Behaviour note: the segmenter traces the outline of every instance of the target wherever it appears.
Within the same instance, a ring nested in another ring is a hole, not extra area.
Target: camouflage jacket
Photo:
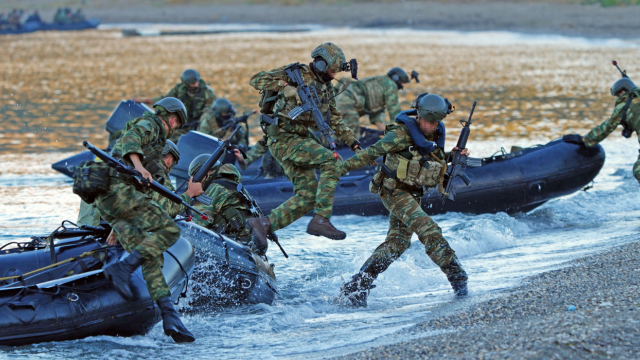
[[[601,124],[593,129],[584,137],[585,146],[592,146],[602,141],[620,125],[622,119],[623,111],[629,96],[634,96],[627,111],[627,116],[626,121],[632,130],[636,132],[636,134],[640,134],[640,87],[630,91],[621,96],[616,100],[615,107],[611,116]],[[640,141],[640,135],[639,136],[639,143]]]
[[[194,205],[195,208],[211,216],[212,220],[206,221],[197,218],[193,218],[198,224],[215,230],[216,231],[242,238],[251,238],[250,230],[245,227],[245,220],[251,217],[250,207],[238,191],[230,189],[222,185],[212,182],[205,191],[205,194],[212,199],[211,204],[207,205],[197,202]],[[224,180],[236,185],[241,182],[241,176],[237,169],[231,164],[224,164],[220,169],[215,179],[210,179],[211,175],[205,179],[203,183],[207,183],[213,181]]]
[[[226,140],[236,127],[229,126],[225,127],[227,124],[222,122],[215,118],[213,110],[209,107],[202,115],[200,119],[197,131],[214,136],[222,140]],[[234,145],[247,145],[245,140],[246,128],[244,123],[240,123],[241,128],[236,134],[235,138],[230,143]],[[230,125],[232,125],[234,120],[229,119]]]
[[[399,153],[409,159],[411,156],[407,148],[414,146],[414,142],[406,126],[402,124],[387,125],[384,137],[375,144],[347,159],[343,165],[343,174],[360,168],[370,164],[381,156],[384,156],[390,153]],[[440,158],[447,158],[442,148],[436,148],[436,155]],[[432,142],[436,140],[436,133],[425,135],[425,139]]]
[[[307,128],[318,130],[312,117],[309,111],[297,117],[295,121],[292,121],[288,114],[292,109],[300,105],[296,89],[288,84],[291,80],[285,73],[286,65],[273,70],[260,72],[252,76],[249,84],[258,90],[270,90],[277,91],[283,94],[273,107],[278,110],[278,116],[281,120],[281,127],[288,123],[294,127],[294,133],[302,134],[307,132]],[[319,109],[325,118],[329,112],[330,115],[329,127],[335,131],[337,137],[346,144],[350,145],[354,142],[355,137],[351,129],[346,126],[342,121],[340,113],[337,109],[334,97],[334,89],[331,83],[323,84],[319,82],[308,65],[301,64],[301,71],[305,84],[316,89],[319,98],[321,102]]]
[[[164,123],[158,116],[151,112],[147,111],[141,117],[130,120],[125,126],[122,131],[122,136],[117,140],[112,153],[113,157],[121,158],[130,165],[133,165],[127,155],[132,154],[137,154],[141,156],[142,165],[155,176],[156,172],[149,169],[148,166],[154,167],[161,159],[163,150],[166,143],[166,137]]]
[[[195,96],[190,96],[187,92],[187,84],[179,83],[164,96],[153,98],[154,103],[166,97],[174,97],[182,101],[187,110],[188,116],[188,122],[191,123],[199,120],[205,110],[211,107],[216,98],[211,87],[206,84],[203,80],[199,80],[199,86],[200,90]]]
[[[186,209],[183,205],[177,204],[171,201],[167,198],[154,191],[150,194],[154,202],[155,202],[166,212],[173,218],[177,215],[185,211]],[[159,165],[162,169],[154,178],[157,182],[164,186],[171,191],[175,193],[175,189],[170,179],[168,170],[165,165],[163,161],[161,160]],[[180,196],[185,203],[191,203],[191,198],[186,191]]]
[[[351,103],[355,103],[355,109],[361,116],[368,115],[372,124],[378,122],[383,122],[383,114],[386,108],[391,122],[396,117],[401,110],[398,95],[398,88],[394,81],[387,75],[378,76],[365,78],[358,81],[352,81],[347,86],[345,91],[338,96],[338,103],[342,97],[348,97]]]

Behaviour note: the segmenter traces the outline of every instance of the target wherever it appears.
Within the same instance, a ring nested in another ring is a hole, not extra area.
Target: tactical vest
[[[361,81],[355,82],[356,86],[359,86],[364,95],[364,110],[366,115],[375,116],[385,111],[384,89],[381,85],[380,79],[382,76],[387,77],[387,75],[378,76],[364,79]]]
[[[446,160],[441,150],[437,149],[427,155],[420,154],[418,150],[412,146],[397,152],[389,153],[383,157],[383,164],[378,171],[373,177],[370,184],[370,191],[375,194],[381,193],[382,188],[391,194],[395,189],[400,188],[410,191],[422,193],[425,188],[431,188],[439,186],[439,191],[444,191],[443,186],[444,178],[447,168]]]
[[[188,123],[181,126],[184,128],[193,128],[193,127],[197,128],[197,124],[205,109],[201,109],[200,116],[196,117],[196,105],[200,104],[204,104],[207,88],[206,84],[203,80],[199,80],[199,84],[200,90],[196,95],[190,96],[186,90],[186,85],[184,85],[184,91],[178,91],[177,97],[185,106],[187,110],[188,119]]]
[[[212,226],[216,231],[231,235],[243,236],[248,235],[248,230],[245,225],[247,219],[255,217],[257,216],[253,214],[251,204],[252,200],[251,196],[241,183],[237,183],[226,179],[219,179],[211,182],[211,184],[217,184],[235,192],[235,196],[240,200],[240,206],[230,207],[226,209],[220,214],[217,213],[213,215]]]
[[[629,107],[634,99],[640,97],[640,89],[634,89],[628,96],[625,105],[622,110],[621,123],[623,127],[622,136],[626,138],[630,138],[634,130],[631,124],[627,120]]]
[[[164,129],[162,120],[150,112],[145,112],[142,117],[130,121],[133,121],[132,125],[140,121],[147,120],[161,128],[161,135],[157,137],[154,141],[142,147],[143,157],[141,163],[155,178],[162,169],[160,164],[164,147],[166,143],[166,138],[164,135]],[[122,158],[122,155],[120,147],[116,146],[111,155],[117,158]]]

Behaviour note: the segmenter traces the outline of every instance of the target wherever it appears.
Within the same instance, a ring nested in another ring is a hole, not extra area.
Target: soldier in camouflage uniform
[[[166,97],[173,97],[181,100],[187,109],[188,121],[179,129],[173,132],[169,139],[177,143],[180,137],[189,131],[197,129],[200,118],[205,110],[210,107],[216,99],[212,89],[200,78],[200,74],[195,70],[191,69],[187,69],[182,73],[181,82],[168,92],[166,96],[161,96],[153,98],[133,98],[132,100],[136,102],[145,103],[149,105]]]
[[[268,217],[257,219],[250,219],[248,223],[256,237],[264,241],[269,232],[284,228],[309,212],[314,210],[314,216],[307,228],[307,233],[336,240],[343,240],[347,235],[333,226],[330,221],[334,195],[341,171],[341,161],[335,158],[333,153],[312,137],[309,128],[316,127],[310,112],[303,113],[294,120],[287,114],[300,104],[296,88],[288,84],[292,80],[284,73],[288,65],[270,71],[257,73],[251,78],[250,83],[257,90],[279,92],[279,99],[275,105],[277,122],[269,126],[267,133],[267,144],[271,153],[284,170],[285,174],[293,184],[295,195],[272,211]],[[345,57],[341,49],[333,43],[323,43],[312,51],[313,63],[300,65],[304,83],[315,89],[321,102],[319,109],[322,114],[330,115],[328,123],[340,140],[354,149],[359,148],[359,143],[350,129],[345,126],[335,105],[334,90],[331,81],[337,72],[342,71]],[[320,179],[316,178],[316,170],[320,170]]]
[[[169,335],[177,342],[191,342],[196,339],[181,322],[172,304],[170,290],[162,273],[163,261],[163,252],[174,244],[180,236],[180,229],[169,215],[150,197],[149,190],[132,178],[112,170],[110,174],[109,189],[95,198],[95,205],[103,219],[112,226],[118,240],[130,256],[105,267],[104,272],[121,295],[128,300],[135,297],[130,285],[131,274],[140,266],[151,297],[158,305],[162,314],[165,334]],[[124,127],[121,138],[117,141],[112,153],[113,157],[120,158],[138,171],[149,181],[153,181],[156,174],[152,174],[147,168],[154,170],[154,165],[161,159],[167,136],[187,120],[186,109],[180,100],[173,98],[165,98],[154,104],[155,113],[145,112],[142,117],[131,120]],[[194,189],[194,184],[190,182],[192,197],[202,193],[202,188]]]
[[[210,172],[203,182],[206,195],[211,198],[211,203],[207,205],[197,201],[193,204],[197,209],[210,215],[210,220],[193,219],[200,225],[221,233],[225,234],[250,247],[258,254],[263,254],[267,246],[266,242],[262,244],[253,242],[250,229],[246,227],[246,220],[255,217],[251,210],[251,196],[241,183],[241,173],[231,164],[220,165],[219,161]],[[210,154],[204,154],[195,158],[189,166],[189,175],[193,177],[209,158]]]
[[[374,252],[351,281],[343,285],[341,292],[355,306],[366,306],[366,298],[374,280],[392,264],[411,244],[412,233],[417,233],[420,242],[424,244],[427,255],[437,264],[446,275],[452,286],[456,295],[462,296],[467,294],[467,276],[455,254],[443,236],[440,228],[424,211],[419,204],[426,188],[439,186],[442,190],[447,156],[444,152],[445,128],[441,120],[449,113],[447,103],[439,95],[427,95],[417,99],[417,110],[402,111],[396,118],[396,124],[387,126],[385,135],[380,141],[344,162],[343,173],[360,168],[383,156],[383,166],[374,176],[370,185],[370,191],[379,195],[384,205],[390,212],[389,219],[390,225],[386,239]],[[467,154],[466,148],[462,153]]]
[[[629,78],[625,77],[616,81],[611,89],[611,94],[617,98],[613,112],[611,116],[601,124],[593,129],[583,138],[578,135],[565,135],[564,139],[571,142],[579,143],[583,142],[585,146],[590,147],[595,145],[602,141],[616,129],[619,125],[623,125],[623,136],[627,138],[631,136],[633,131],[640,135],[640,90]],[[633,167],[633,175],[640,183],[640,155]]]
[[[251,164],[262,156],[262,160],[258,176],[266,179],[270,179],[284,176],[284,172],[282,168],[271,154],[267,145],[268,141],[268,137],[265,134],[246,154],[247,158],[245,159],[240,151],[236,149],[234,150],[234,154],[239,165],[243,171]]]
[[[200,132],[214,136],[222,140],[226,140],[230,134],[234,131],[237,125],[241,126],[234,138],[229,143],[240,146],[246,149],[248,146],[246,139],[247,131],[246,125],[241,121],[236,124],[235,110],[231,102],[223,98],[218,98],[213,104],[211,108],[206,110],[201,117],[197,130]],[[253,113],[249,113],[242,116],[249,116]]]
[[[406,72],[402,69],[397,67],[392,69],[385,75],[370,77],[354,81],[346,80],[348,83],[344,91],[336,97],[337,107],[341,114],[344,123],[356,134],[360,134],[360,117],[368,115],[370,123],[376,126],[380,131],[384,131],[385,127],[383,116],[386,107],[390,119],[394,119],[401,110],[398,95],[398,91],[403,88],[403,84],[409,83],[410,79]]]

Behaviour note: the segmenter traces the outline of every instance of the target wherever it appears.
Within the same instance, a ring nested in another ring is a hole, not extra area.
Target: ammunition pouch
[[[74,176],[73,193],[77,194],[86,203],[91,204],[94,202],[96,197],[107,192],[109,189],[110,180],[108,175],[111,168],[109,166],[102,162],[87,161],[82,163],[75,171]]]

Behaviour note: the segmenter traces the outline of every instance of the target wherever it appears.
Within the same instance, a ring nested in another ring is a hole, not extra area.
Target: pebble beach
[[[447,304],[453,314],[424,323],[409,331],[436,331],[442,334],[377,348],[343,357],[345,359],[406,359],[410,358],[443,359],[638,359],[640,346],[640,278],[640,241],[630,243],[600,254],[592,255],[567,263],[561,269],[547,272],[525,279],[522,285],[505,291],[499,295],[460,311],[457,305]]]

